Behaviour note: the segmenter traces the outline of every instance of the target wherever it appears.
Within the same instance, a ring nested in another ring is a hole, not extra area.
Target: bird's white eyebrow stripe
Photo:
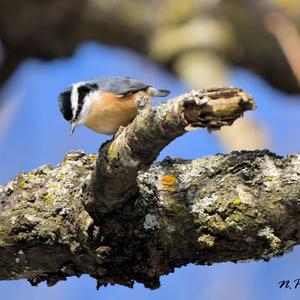
[[[73,120],[76,115],[76,113],[78,105],[78,86],[82,83],[76,83],[78,84],[74,84],[72,85],[71,102],[72,110],[72,114]]]

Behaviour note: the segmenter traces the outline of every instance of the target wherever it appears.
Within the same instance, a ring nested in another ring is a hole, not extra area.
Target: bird
[[[137,101],[140,95],[147,95],[151,99],[154,97],[164,97],[169,95],[170,91],[165,89],[158,89],[153,87],[149,84],[127,77],[113,76],[104,76],[96,79],[78,82],[72,84],[59,94],[58,99],[59,108],[65,120],[71,122],[70,135],[72,135],[77,125],[82,124],[96,132],[107,135],[114,135],[121,126],[125,127],[134,119],[138,112],[138,105]]]

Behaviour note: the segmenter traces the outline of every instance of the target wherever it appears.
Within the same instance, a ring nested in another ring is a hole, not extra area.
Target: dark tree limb
[[[0,187],[0,280],[27,278],[34,286],[43,280],[51,285],[70,276],[88,274],[96,279],[98,286],[115,283],[132,286],[135,281],[143,283],[147,287],[156,289],[159,285],[159,277],[189,263],[202,264],[253,259],[265,259],[285,253],[294,245],[300,243],[299,223],[300,175],[300,155],[295,155],[284,158],[266,151],[239,152],[202,158],[194,161],[168,158],[160,163],[151,163],[161,148],[171,141],[169,135],[176,137],[185,132],[185,127],[191,125],[215,129],[222,125],[229,124],[244,111],[255,106],[252,98],[240,90],[225,88],[188,93],[152,109],[145,109],[132,124],[118,134],[107,148],[103,172],[109,174],[100,178],[107,185],[112,184],[105,180],[114,174],[116,182],[110,188],[120,195],[121,202],[116,202],[116,194],[109,194],[115,204],[109,206],[106,198],[100,199],[107,209],[103,212],[95,194],[95,173],[101,166],[96,155],[86,155],[81,152],[70,152],[57,167],[46,165],[36,170],[18,175],[15,179]],[[120,174],[116,173],[115,159],[120,163]],[[123,177],[125,188],[122,193],[120,182]],[[124,176],[126,161],[129,172]],[[136,184],[129,181],[135,176]],[[146,146],[149,152],[143,152]]]

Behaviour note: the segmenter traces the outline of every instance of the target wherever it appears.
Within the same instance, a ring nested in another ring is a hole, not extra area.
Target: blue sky
[[[88,153],[97,152],[100,144],[109,138],[107,136],[99,135],[82,126],[77,128],[73,136],[69,137],[69,127],[60,114],[56,100],[59,92],[71,83],[104,75],[126,75],[152,84],[157,87],[172,90],[172,97],[189,89],[171,74],[134,53],[118,48],[113,48],[90,42],[80,46],[71,58],[58,59],[48,62],[31,59],[23,63],[7,83],[0,95],[6,100],[0,118],[0,185],[17,175],[21,171],[28,171],[42,164],[56,164],[62,160],[66,152],[72,149],[82,149]],[[277,282],[283,279],[295,279],[300,277],[299,266],[300,250],[296,247],[295,251],[280,258],[273,259],[269,262],[228,263],[216,264],[212,266],[189,266],[178,269],[172,274],[161,277],[162,288],[151,292],[138,283],[133,289],[117,286],[111,286],[95,291],[95,281],[87,276],[83,276],[79,279],[73,278],[49,288],[42,284],[37,287],[31,287],[25,280],[0,282],[0,300],[27,299],[115,299],[165,299],[171,297],[176,300],[187,299],[234,299],[299,299],[300,290],[279,290]],[[284,155],[299,151],[300,145],[298,130],[300,123],[300,97],[286,95],[268,86],[262,79],[243,69],[233,69],[230,74],[230,84],[241,87],[254,96],[258,106],[257,110],[247,114],[259,121],[270,134],[271,138],[270,150]],[[167,155],[185,158],[195,158],[225,151],[215,135],[203,130],[191,132],[177,139],[163,150],[159,158],[161,159]]]

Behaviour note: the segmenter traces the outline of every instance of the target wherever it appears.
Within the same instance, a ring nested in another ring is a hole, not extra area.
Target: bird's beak
[[[70,134],[71,135],[72,135],[74,131],[77,124],[76,125],[76,121],[71,121]]]

